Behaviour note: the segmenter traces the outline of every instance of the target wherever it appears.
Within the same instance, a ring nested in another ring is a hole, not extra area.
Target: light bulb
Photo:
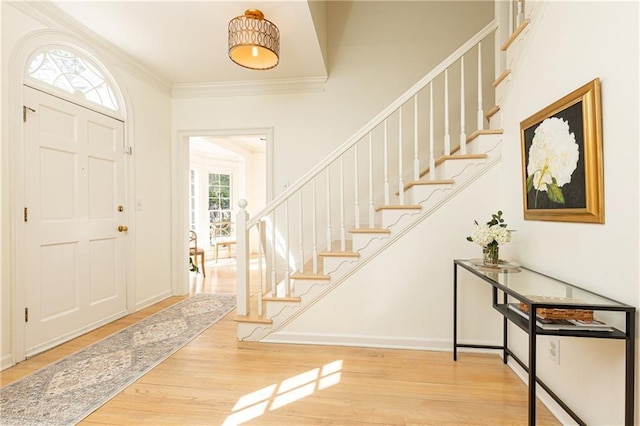
[[[255,46],[253,46],[252,49],[252,56],[254,57],[258,57],[258,48]]]

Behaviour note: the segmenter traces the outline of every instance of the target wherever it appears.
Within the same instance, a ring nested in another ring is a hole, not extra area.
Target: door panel
[[[126,211],[119,211],[118,206],[124,206],[124,140],[123,123],[112,118],[25,86],[25,105],[35,110],[25,124],[25,203],[29,213],[25,228],[27,268],[27,305],[29,316],[25,332],[26,352],[28,356],[60,343],[126,313],[126,232],[117,232],[118,225],[126,225]]]

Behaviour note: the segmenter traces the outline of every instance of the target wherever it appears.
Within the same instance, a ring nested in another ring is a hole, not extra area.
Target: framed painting
[[[604,223],[603,151],[602,146],[602,124],[600,90],[600,79],[595,79],[523,121],[520,125],[522,157],[522,168],[524,219],[531,220],[597,223]]]

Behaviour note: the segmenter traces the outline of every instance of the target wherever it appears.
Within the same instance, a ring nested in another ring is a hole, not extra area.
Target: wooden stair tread
[[[425,180],[409,182],[409,183],[405,185],[404,189],[407,190],[415,186],[441,185],[450,185],[454,183],[455,183],[455,181],[451,179],[447,179],[443,180]]]
[[[237,315],[235,319],[233,320],[236,322],[246,323],[267,324],[271,324],[274,322],[270,319],[264,318],[265,317],[251,316],[252,315],[247,316],[243,316]]]
[[[499,110],[500,112],[500,107],[499,105],[495,105],[494,107],[489,110],[485,116],[488,122]]]
[[[505,79],[511,74],[511,70],[507,69],[499,76],[496,79],[492,84],[493,87],[495,88]]]
[[[389,210],[405,210],[403,209],[412,210],[419,210],[423,208],[419,205],[384,205],[376,208],[376,211]]]
[[[318,255],[322,257],[360,257],[360,253],[356,252],[338,251],[330,251],[326,252],[320,252]]]
[[[298,280],[330,280],[330,276],[321,274],[305,273],[295,273],[291,275],[291,279]]]
[[[529,19],[525,19],[507,40],[501,48],[501,51],[506,51],[508,48],[517,38],[524,30],[528,25],[531,21]]]
[[[466,142],[468,143],[472,141],[478,137],[482,135],[490,135],[503,134],[505,130],[501,129],[487,129],[483,130],[477,130],[473,132],[469,137],[468,135]]]
[[[291,302],[298,303],[302,302],[300,297],[282,297],[264,296],[262,299],[263,302],[269,302],[267,301],[278,302]]]
[[[355,228],[349,230],[349,233],[356,234],[390,234],[390,230],[386,228]]]

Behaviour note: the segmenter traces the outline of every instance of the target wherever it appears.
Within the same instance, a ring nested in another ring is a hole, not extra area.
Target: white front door
[[[124,186],[124,126],[121,121],[26,86],[24,96],[27,111],[24,125],[25,251],[19,263],[25,267],[27,320],[25,335],[26,356],[32,355],[124,315],[126,311],[126,284],[127,232],[117,227],[127,225]]]

